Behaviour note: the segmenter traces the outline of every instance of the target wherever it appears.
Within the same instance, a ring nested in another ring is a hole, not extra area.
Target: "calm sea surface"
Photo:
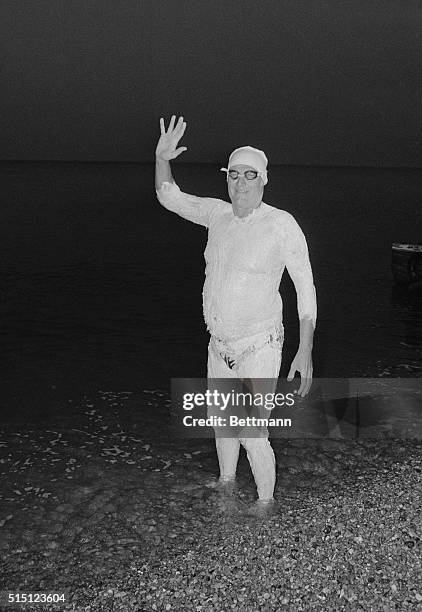
[[[89,389],[138,390],[152,388],[168,389],[171,376],[201,377],[205,375],[207,338],[202,318],[202,292],[206,230],[181,219],[161,208],[155,198],[152,164],[1,163],[0,172],[2,185],[1,264],[1,344],[2,402],[4,415],[15,406],[42,407],[51,395],[81,393]],[[314,358],[316,375],[323,377],[422,377],[422,301],[394,288],[390,267],[392,241],[422,242],[422,174],[419,170],[272,167],[264,201],[293,213],[306,234],[317,288],[319,316]],[[214,165],[175,165],[175,177],[184,191],[225,198],[225,178]],[[287,370],[297,343],[295,296],[288,278],[282,282],[286,332],[283,372]]]

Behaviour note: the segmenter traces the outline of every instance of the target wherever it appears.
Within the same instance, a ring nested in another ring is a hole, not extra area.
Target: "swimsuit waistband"
[[[212,335],[210,341],[211,346],[226,362],[231,369],[236,368],[246,357],[262,348],[268,344],[276,348],[281,350],[284,338],[284,328],[283,326],[272,328],[264,332],[260,332],[256,334],[233,341],[229,341]]]

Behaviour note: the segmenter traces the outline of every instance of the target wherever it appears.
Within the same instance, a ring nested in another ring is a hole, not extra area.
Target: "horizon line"
[[[388,170],[422,170],[422,166],[396,165],[392,166],[382,165],[371,165],[339,164],[320,164],[298,163],[276,163],[274,164],[269,164],[269,168],[274,167],[326,168],[335,169],[365,169]],[[0,164],[15,163],[55,163],[59,164],[63,163],[80,164],[134,164],[153,165],[156,161],[126,160],[100,160],[60,159],[0,159]],[[177,161],[176,165],[210,165],[214,166],[219,165],[219,162],[195,162]]]

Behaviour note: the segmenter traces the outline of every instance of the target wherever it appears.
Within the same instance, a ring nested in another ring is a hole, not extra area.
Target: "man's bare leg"
[[[259,500],[266,502],[273,500],[276,477],[276,465],[274,453],[268,438],[242,438],[240,440],[246,451],[247,456],[256,485]]]
[[[258,429],[254,438],[252,429],[247,430],[247,436],[239,436],[240,442],[245,449],[257,489],[258,499],[252,513],[262,514],[274,506],[274,493],[276,478],[276,462],[274,453],[268,438],[268,429]],[[250,356],[240,368],[239,374],[243,379],[245,384],[250,390],[252,394],[260,393],[264,396],[268,393],[275,393],[276,386],[281,364],[281,346],[279,351],[275,346],[267,345]],[[255,416],[268,418],[271,413],[263,408],[263,413]]]
[[[239,456],[240,446],[240,442],[238,438],[223,437],[227,433],[224,428],[215,427],[215,443],[219,466],[219,479],[208,482],[207,486],[212,487],[224,488],[230,490],[235,482],[237,465]],[[215,386],[215,379],[232,379],[237,376],[228,366],[221,356],[215,353],[209,345],[208,356],[208,379],[214,379],[210,386]],[[214,411],[212,406],[208,412],[208,416],[212,415],[221,416],[222,412],[218,409]],[[226,389],[224,387],[222,390],[230,393],[231,387]]]
[[[216,437],[215,441],[220,471],[220,480],[222,482],[235,480],[240,448],[240,441],[236,438],[232,438]]]

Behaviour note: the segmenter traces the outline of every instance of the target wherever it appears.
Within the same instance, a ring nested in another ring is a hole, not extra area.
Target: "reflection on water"
[[[105,170],[94,165],[95,172],[84,169],[83,181],[76,167],[57,164],[46,171],[44,166],[2,166],[7,226],[2,228],[4,244],[0,309],[2,350],[0,360],[5,396],[42,404],[51,389],[67,388],[68,392],[89,388],[135,389],[158,387],[168,389],[170,377],[202,377],[206,372],[207,337],[202,319],[203,251],[207,234],[204,229],[184,221],[160,208],[153,195],[152,168],[133,165],[107,166],[107,182],[101,183]],[[315,343],[315,369],[318,376],[418,377],[422,376],[422,298],[394,288],[390,270],[391,243],[395,240],[415,240],[414,201],[406,189],[421,190],[420,177],[408,173],[362,170],[273,168],[266,201],[293,212],[307,234],[319,303],[318,332]],[[216,180],[213,167],[178,167],[179,180],[194,193],[224,197],[224,183],[212,189]],[[287,334],[282,372],[286,373],[298,339],[294,292],[288,279],[282,284]],[[386,199],[391,197],[393,183],[401,203],[400,215],[392,204],[386,209]],[[340,199],[338,184],[345,185]]]

